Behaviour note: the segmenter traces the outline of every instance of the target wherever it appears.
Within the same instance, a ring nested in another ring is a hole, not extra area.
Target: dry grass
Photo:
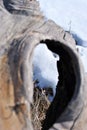
[[[41,130],[43,121],[45,118],[46,112],[50,104],[50,102],[47,97],[44,91],[45,90],[40,89],[36,87],[34,89],[34,102],[32,106],[32,121],[34,128],[34,130]]]

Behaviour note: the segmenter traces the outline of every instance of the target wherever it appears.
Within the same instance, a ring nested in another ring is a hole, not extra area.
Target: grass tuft
[[[33,97],[34,101],[32,107],[32,122],[34,129],[35,130],[41,130],[42,129],[42,125],[44,120],[46,116],[46,112],[49,107],[50,103],[50,101],[49,101],[47,96],[44,90],[37,87],[34,87],[34,93]]]

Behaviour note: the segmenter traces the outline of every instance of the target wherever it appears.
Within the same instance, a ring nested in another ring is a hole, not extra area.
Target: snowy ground
[[[47,88],[45,87],[52,88],[53,90],[53,95],[55,95],[57,82],[58,82],[58,76],[57,63],[58,59],[59,61],[59,56],[55,54],[55,55],[54,57],[54,53],[53,53],[49,50],[48,49],[46,45],[44,44],[39,44],[35,49],[33,59],[33,73],[34,71],[33,76],[33,80],[36,81],[37,79],[38,83],[35,85],[38,86],[41,88]],[[50,100],[52,100],[52,97],[50,97]]]
[[[77,45],[78,50],[80,54],[81,59],[84,67],[85,72],[87,73],[87,46],[85,49],[83,46],[79,46]]]
[[[43,12],[47,19],[51,19],[55,21],[56,23],[62,27],[67,31],[70,31],[73,35],[73,36],[76,40],[78,45],[77,46],[78,50],[79,50],[84,67],[86,74],[87,72],[87,13],[86,15],[87,9],[87,1],[85,0],[54,0],[56,1],[50,0],[39,0],[42,12]],[[48,86],[53,87],[54,92],[58,79],[58,75],[56,65],[56,63],[58,59],[58,56],[56,59],[53,55],[47,48],[45,45],[41,45],[37,47],[35,51],[33,65],[34,63],[34,80],[38,78],[39,82],[39,86],[43,88],[44,87]]]
[[[39,0],[41,8],[41,9],[46,17],[51,19],[55,21],[58,25],[62,26],[64,29],[69,31],[70,30],[76,34],[82,39],[87,42],[87,27],[86,29],[87,25],[87,0],[64,0],[66,1],[62,0],[54,0],[56,1],[50,0]]]

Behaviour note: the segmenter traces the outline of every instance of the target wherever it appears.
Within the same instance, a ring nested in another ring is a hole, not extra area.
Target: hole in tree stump
[[[59,56],[55,53],[51,51],[48,49],[46,44],[44,43],[40,43],[42,44],[37,45],[34,52],[33,65],[33,74],[34,90],[34,103],[32,107],[32,114],[34,130],[41,130],[42,128],[43,120],[44,120],[46,116],[46,112],[48,109],[55,96],[56,92],[56,86],[58,82],[58,76],[57,61],[59,60]]]
[[[45,43],[49,49],[50,50],[53,52],[54,57],[56,57],[56,55],[59,55],[60,58],[61,59],[56,62],[57,66],[57,70],[59,71],[59,83],[57,80],[56,91],[55,96],[52,102],[49,102],[46,95],[44,94],[44,90],[38,86],[34,88],[34,97],[35,103],[37,99],[37,105],[35,104],[33,104],[37,106],[33,106],[33,110],[37,108],[38,106],[37,114],[33,111],[32,113],[34,114],[33,120],[33,124],[36,118],[39,119],[37,115],[38,114],[40,115],[40,117],[41,121],[37,122],[39,121],[36,121],[37,125],[38,126],[34,125],[34,129],[36,130],[35,126],[38,127],[38,130],[48,130],[55,122],[61,115],[67,107],[67,106],[71,100],[73,96],[75,89],[76,79],[74,70],[72,61],[72,57],[70,53],[70,52],[67,47],[63,45],[59,42],[52,40],[47,40],[43,41],[42,39],[41,43]],[[42,109],[41,106],[44,106],[44,108],[46,104],[46,110],[45,108],[42,112],[43,107]],[[35,80],[36,84],[38,84],[38,80]],[[43,100],[43,96],[44,98],[46,100]],[[42,115],[40,112],[41,109]]]

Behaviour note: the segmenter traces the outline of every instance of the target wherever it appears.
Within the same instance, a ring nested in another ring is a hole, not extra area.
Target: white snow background
[[[80,54],[84,67],[85,72],[87,73],[87,0],[54,0],[56,1],[50,0],[39,0],[41,9],[43,13],[46,17],[47,19],[51,19],[55,21],[56,23],[62,27],[67,31],[69,31],[74,35],[72,36],[76,39],[78,46],[77,44],[78,51],[79,49]],[[56,85],[58,81],[58,74],[57,70],[56,63],[59,58],[60,57],[55,58],[51,52],[47,49],[46,45],[41,45],[40,43],[40,45],[36,47],[34,54],[34,58],[33,62],[34,66],[34,80],[37,79],[38,79],[39,83],[38,82],[40,88],[47,87],[53,87],[54,94],[55,92]]]
[[[58,76],[57,63],[58,59],[59,61],[59,56],[57,54],[53,53],[49,50],[48,49],[46,45],[44,44],[40,44],[35,48],[34,52],[33,63],[33,77],[34,75],[33,80],[35,80],[33,81],[38,80],[37,86],[39,86],[41,88],[47,88],[45,87],[53,88],[53,95],[55,95],[56,91],[56,87],[58,80]]]

